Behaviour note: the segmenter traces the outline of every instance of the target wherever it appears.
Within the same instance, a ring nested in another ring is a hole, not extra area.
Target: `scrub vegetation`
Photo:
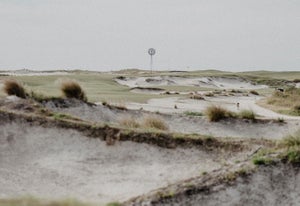
[[[65,80],[67,81],[63,81],[61,85],[61,89],[65,97],[69,98],[73,98],[78,99],[83,101],[87,101],[87,98],[85,93],[81,87],[76,81],[70,80]]]
[[[18,82],[14,80],[7,80],[4,82],[4,86],[3,88],[4,92],[8,95],[14,95],[21,98],[26,98],[26,93],[24,87]]]
[[[291,87],[283,91],[278,91],[276,90],[272,95],[272,96],[267,99],[267,104],[273,105],[277,107],[278,112],[279,112],[291,115],[300,116],[300,88]]]

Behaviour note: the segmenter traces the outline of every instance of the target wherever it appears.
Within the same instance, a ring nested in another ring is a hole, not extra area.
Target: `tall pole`
[[[150,65],[151,75],[153,71],[153,55],[150,55]]]
[[[153,56],[156,52],[154,48],[150,48],[149,50],[148,48],[148,53],[150,56],[150,65],[151,75],[153,71]]]

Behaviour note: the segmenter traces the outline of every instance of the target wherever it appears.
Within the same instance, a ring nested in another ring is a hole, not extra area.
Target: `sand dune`
[[[183,77],[165,76],[158,76],[154,77],[139,77],[117,78],[116,81],[120,84],[125,85],[132,88],[134,87],[138,87],[161,86],[173,85],[188,86],[193,86],[209,88],[218,89],[216,88],[223,89],[256,89],[267,88],[267,85],[256,85],[252,83],[241,78],[218,77],[213,77],[191,78]]]

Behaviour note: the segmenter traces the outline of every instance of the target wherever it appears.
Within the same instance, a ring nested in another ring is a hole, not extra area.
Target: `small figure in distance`
[[[175,103],[174,108],[174,109],[178,109],[177,105]]]
[[[240,103],[239,102],[236,104],[238,111],[239,109]]]

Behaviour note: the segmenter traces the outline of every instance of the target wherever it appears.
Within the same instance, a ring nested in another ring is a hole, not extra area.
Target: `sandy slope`
[[[256,172],[248,177],[239,178],[235,184],[231,185],[217,185],[208,192],[201,192],[188,196],[183,196],[165,201],[158,204],[154,204],[152,205],[169,206],[179,206],[183,205],[188,206],[199,206],[197,205],[214,206],[220,205],[224,206],[241,205],[250,206],[254,205],[259,206],[269,206],[296,205],[300,205],[300,174],[298,166],[294,167],[290,165],[279,165],[277,166],[262,167]]]
[[[11,197],[29,195],[54,199],[58,198],[75,197],[80,200],[100,202],[119,201],[148,192],[153,189],[181,180],[198,175],[203,171],[210,171],[221,166],[217,154],[194,149],[165,149],[154,146],[129,142],[119,142],[113,146],[107,146],[102,140],[88,138],[73,130],[67,129],[47,128],[21,123],[5,123],[0,121],[0,191],[0,197]]]
[[[117,79],[115,80],[120,84],[125,85],[132,88],[134,87],[138,87],[161,86],[174,85],[187,86],[198,86],[198,87],[227,89],[256,89],[267,88],[267,85],[255,85],[241,78],[217,77],[205,77],[199,78],[168,76],[155,76],[151,77],[132,77]]]
[[[230,137],[253,138],[265,138],[278,139],[295,132],[299,127],[300,121],[295,119],[290,120],[286,119],[286,123],[278,123],[270,121],[266,123],[259,122],[255,123],[252,123],[248,121],[240,120],[225,120],[217,123],[209,122],[205,116],[201,117],[194,117],[181,114],[185,111],[202,111],[212,102],[197,100],[190,100],[192,99],[181,100],[177,98],[169,98],[167,99],[156,99],[146,105],[139,105],[132,108],[137,108],[143,106],[144,110],[157,111],[170,113],[166,115],[164,114],[151,114],[148,112],[137,110],[120,111],[116,110],[112,110],[102,105],[92,106],[81,104],[65,108],[58,108],[48,102],[47,107],[57,112],[67,113],[81,118],[85,120],[96,122],[107,122],[117,124],[119,124],[120,120],[132,117],[138,121],[142,122],[145,117],[154,115],[165,120],[172,132],[189,133],[195,133],[220,137]],[[228,102],[228,107],[236,110],[236,104]],[[179,108],[180,109],[174,109],[173,105],[175,101]],[[174,102],[170,103],[171,99]],[[240,105],[243,107],[244,103]]]
[[[150,99],[146,104],[136,103],[127,103],[126,106],[131,109],[137,109],[142,108],[145,110],[154,112],[158,111],[162,113],[182,113],[186,111],[191,111],[202,112],[209,106],[214,105],[218,105],[223,107],[229,110],[234,112],[238,112],[242,110],[253,110],[256,114],[266,118],[276,119],[278,118],[289,119],[300,120],[300,117],[289,116],[276,113],[268,109],[262,107],[256,104],[256,101],[260,100],[263,97],[253,96],[235,96],[223,97],[219,96],[217,97],[205,97],[206,101],[200,100],[196,100],[184,98],[176,97],[164,98]],[[174,105],[176,105],[178,109],[174,109]],[[237,103],[239,103],[239,108],[237,107]]]

